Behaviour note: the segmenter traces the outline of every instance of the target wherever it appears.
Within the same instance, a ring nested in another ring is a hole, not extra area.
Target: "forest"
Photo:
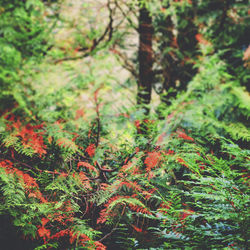
[[[228,249],[247,250],[250,236],[249,220],[250,100],[250,6],[248,0],[9,0],[0,0],[0,248],[4,250],[81,249],[111,250],[216,249]]]

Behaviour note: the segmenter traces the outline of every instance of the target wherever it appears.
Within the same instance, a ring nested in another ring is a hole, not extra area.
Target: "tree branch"
[[[115,49],[111,49],[111,51],[117,55],[118,55],[118,60],[121,62],[122,66],[123,67],[129,71],[135,78],[136,79],[138,79],[139,76],[137,71],[136,69],[131,62],[127,56],[127,55]]]
[[[87,51],[83,54],[78,56],[70,57],[66,57],[59,59],[54,60],[53,63],[57,64],[63,61],[68,61],[82,59],[91,55],[101,42],[105,40],[105,38],[107,35],[108,33],[108,37],[107,42],[108,42],[112,39],[113,35],[113,24],[114,20],[113,16],[115,13],[115,9],[111,8],[111,1],[109,0],[107,4],[107,7],[109,11],[109,22],[105,29],[103,33],[98,39],[94,39],[92,42],[92,46],[89,48],[83,47],[85,48],[79,48],[79,51]]]

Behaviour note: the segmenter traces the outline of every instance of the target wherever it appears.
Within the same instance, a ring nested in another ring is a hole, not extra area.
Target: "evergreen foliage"
[[[162,103],[158,106],[149,104],[152,112],[146,116],[138,106],[119,102],[134,90],[132,79],[125,80],[117,79],[111,74],[117,61],[110,54],[125,41],[119,41],[119,26],[113,26],[112,18],[103,34],[101,27],[84,29],[85,37],[74,36],[70,51],[63,49],[53,41],[53,48],[49,49],[48,29],[52,23],[46,11],[58,11],[63,3],[55,1],[41,1],[37,0],[17,1],[0,2],[1,27],[0,42],[0,219],[0,242],[10,241],[7,249],[17,249],[11,241],[26,242],[25,249],[221,249],[247,249],[249,236],[249,149],[248,144],[250,140],[249,125],[250,97],[244,85],[249,76],[245,63],[242,59],[232,71],[236,58],[243,57],[242,47],[245,43],[243,33],[248,27],[245,19],[244,1],[220,1],[225,8],[222,12],[210,1],[139,1],[141,8],[146,8],[152,16],[157,41],[155,48],[162,58],[157,62],[163,70],[168,70],[171,65],[175,67],[171,73],[180,71],[180,75],[173,78],[172,90],[166,84],[166,79],[161,79],[168,99],[161,96]],[[130,12],[138,11],[137,1],[119,4],[108,1],[109,16],[123,7]],[[191,51],[179,41],[177,47],[171,43],[183,37],[186,28],[190,32],[186,42],[194,41]],[[50,30],[54,31],[71,22],[58,14],[51,13],[61,21]],[[63,82],[58,85],[51,75],[58,72],[62,73]],[[70,62],[75,52],[77,59],[82,58],[80,66]],[[171,29],[165,30],[161,23],[169,20]],[[116,102],[111,100],[112,87],[118,96]],[[227,32],[215,35],[222,24]],[[134,19],[127,19],[130,29]],[[73,26],[79,31],[79,25],[72,22]],[[230,29],[233,20],[238,24]],[[186,19],[191,11],[192,19]],[[178,79],[182,87],[175,85]],[[185,62],[187,55],[192,59]],[[207,12],[214,9],[214,15]],[[196,33],[203,36],[194,37]]]
[[[0,97],[1,107],[1,112],[11,107],[16,102],[27,114],[31,114],[25,100],[27,93],[25,82],[21,81],[20,76],[24,74],[23,68],[25,64],[32,63],[32,61],[39,58],[45,52],[47,47],[46,28],[46,24],[44,20],[43,13],[44,12],[43,3],[39,0],[34,0],[20,1],[13,0],[9,1],[2,1],[0,7],[1,19],[0,24],[1,28],[0,39],[0,80],[1,92]]]

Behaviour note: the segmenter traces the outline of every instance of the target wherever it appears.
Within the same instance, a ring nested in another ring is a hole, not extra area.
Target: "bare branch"
[[[120,62],[121,62],[122,66],[123,67],[129,71],[137,80],[139,76],[136,69],[127,56],[127,55],[115,49],[110,50],[117,55],[119,56],[117,57]]]
[[[126,14],[124,11],[120,5],[119,5],[117,0],[115,0],[115,3],[117,7],[120,11],[125,19],[128,21],[132,28],[138,32],[139,32],[138,28],[137,27],[133,22],[131,18],[129,17],[129,13],[131,13],[131,9],[129,9],[129,10]]]
[[[54,61],[52,62],[56,64],[64,61],[68,61],[82,59],[91,55],[102,41],[104,41],[107,35],[108,35],[108,37],[107,42],[111,41],[111,40],[113,36],[113,24],[114,20],[113,15],[114,17],[116,8],[111,8],[111,0],[109,0],[107,4],[107,7],[109,11],[109,22],[105,29],[103,33],[98,39],[94,39],[92,42],[92,46],[89,48],[83,47],[85,48],[79,48],[79,51],[85,51],[85,53],[81,55],[72,57],[66,57],[59,59],[54,60]]]

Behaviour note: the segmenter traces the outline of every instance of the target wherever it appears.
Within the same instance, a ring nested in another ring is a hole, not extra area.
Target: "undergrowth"
[[[249,139],[249,95],[228,72],[223,62],[216,54],[204,57],[199,67],[199,72],[189,85],[186,93],[181,93],[171,106],[162,108],[161,113],[163,120],[158,120],[155,113],[146,121],[141,121],[141,113],[132,109],[114,116],[108,114],[105,105],[101,105],[101,86],[94,90],[92,99],[93,105],[92,116],[87,119],[82,110],[73,105],[69,108],[66,101],[60,106],[54,97],[45,99],[35,93],[26,100],[31,103],[29,115],[22,113],[23,108],[17,105],[1,114],[0,179],[1,196],[0,213],[2,219],[10,221],[26,240],[31,240],[32,249],[107,249],[164,249],[247,249],[249,214],[249,193],[248,189],[249,153],[247,146]],[[73,92],[70,86],[55,94],[60,100],[66,91]],[[142,122],[147,124],[147,131],[141,134]]]

